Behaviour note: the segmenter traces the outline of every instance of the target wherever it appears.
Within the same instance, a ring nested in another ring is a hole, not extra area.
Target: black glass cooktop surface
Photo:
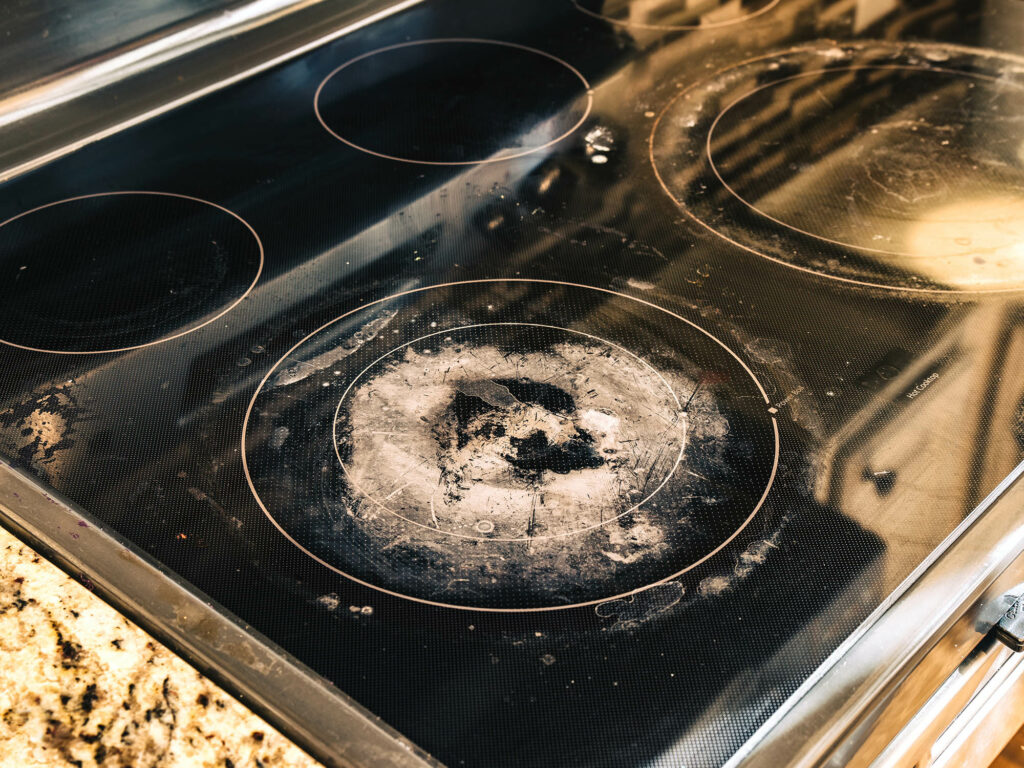
[[[255,77],[74,152],[0,187],[0,454],[131,541],[317,672],[447,766],[720,766],[730,758],[1024,457],[1024,355],[1024,64],[1006,33],[1024,9],[1018,2],[617,2],[530,0],[509,4],[443,0],[411,8]]]

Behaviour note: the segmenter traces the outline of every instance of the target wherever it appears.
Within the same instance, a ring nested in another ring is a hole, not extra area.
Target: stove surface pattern
[[[85,148],[3,185],[0,219],[0,453],[110,526],[449,766],[722,766],[1021,460],[1024,344],[1021,84],[1024,65],[1003,33],[1023,7],[1014,0],[853,3],[802,0],[708,3],[527,0],[511,5],[445,0],[412,8],[257,76]]]

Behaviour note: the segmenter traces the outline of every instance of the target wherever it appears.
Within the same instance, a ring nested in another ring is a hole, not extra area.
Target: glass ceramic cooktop
[[[108,525],[315,670],[443,763],[453,766],[721,766],[1023,457],[1024,317],[1024,64],[1001,32],[1021,13],[1018,2],[639,2],[532,0],[510,4],[444,0],[412,8],[265,73],[85,148],[1,186],[0,223],[0,454]]]

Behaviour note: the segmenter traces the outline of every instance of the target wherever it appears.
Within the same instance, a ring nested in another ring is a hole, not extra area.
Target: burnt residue
[[[515,451],[515,455],[505,454],[506,460],[518,469],[534,473],[541,473],[547,470],[562,474],[566,474],[574,470],[599,467],[604,464],[604,459],[594,453],[594,438],[588,433],[577,428],[572,436],[562,442],[550,442],[544,430],[536,430],[525,438],[512,437],[510,441]]]
[[[0,411],[0,427],[3,431],[2,444],[7,454],[17,456],[23,465],[46,476],[61,454],[75,446],[76,425],[82,415],[72,385],[66,384],[54,386],[42,391],[34,397]]]
[[[595,606],[595,612],[598,617],[613,619],[612,628],[618,630],[635,628],[667,612],[683,600],[686,590],[678,581],[670,581],[624,598],[609,601]]]
[[[480,437],[487,439],[494,437],[501,437],[505,435],[505,427],[500,422],[498,407],[487,402],[479,396],[466,394],[462,391],[455,391],[449,413],[452,433],[458,448],[464,448],[473,438]],[[441,425],[436,432],[437,440],[444,445],[446,434],[445,425]]]
[[[81,711],[88,713],[92,711],[96,703],[100,698],[100,694],[95,683],[90,683],[87,686],[80,699],[80,707]]]
[[[620,594],[677,571],[731,532],[734,518],[748,515],[763,487],[742,468],[770,462],[771,455],[760,456],[744,436],[763,427],[721,399],[725,376],[659,372],[622,349],[558,330],[544,329],[546,344],[513,352],[484,339],[447,336],[402,349],[368,372],[346,393],[334,430],[344,471],[336,478],[323,458],[322,500],[338,512],[303,523],[317,532],[312,548],[339,563],[345,572],[409,596],[442,603],[510,607],[569,604]]]
[[[457,382],[451,404],[434,432],[443,453],[453,442],[459,450],[466,448],[471,441],[508,437],[512,450],[503,454],[505,460],[525,478],[537,482],[544,471],[566,474],[574,470],[601,466],[605,460],[596,453],[596,440],[588,431],[573,423],[566,435],[552,436],[544,429],[533,429],[522,435],[509,434],[509,430],[527,405],[535,405],[550,414],[568,417],[576,408],[575,400],[569,393],[554,385],[524,378]],[[462,478],[465,468],[447,470]]]
[[[570,322],[549,313],[583,313],[592,296],[561,302],[544,296],[525,322],[508,308],[508,296],[474,295],[474,306],[460,314],[451,298],[388,310],[391,319],[360,347],[343,344],[347,329],[309,339],[280,363],[284,370],[304,372],[285,388],[274,373],[253,408],[246,453],[256,492],[275,521],[306,551],[346,576],[417,601],[488,609],[540,609],[612,600],[689,570],[743,527],[762,497],[772,474],[776,437],[766,403],[750,372],[703,335],[669,317],[634,323],[627,330],[604,322],[615,313],[601,311]],[[318,605],[328,613],[344,614],[345,605],[327,590]],[[353,318],[349,326],[357,330],[383,313],[377,310]]]
[[[576,403],[572,395],[557,386],[543,382],[539,382],[526,378],[520,379],[502,379],[495,382],[505,387],[517,400],[523,403],[533,403],[545,408],[553,413],[568,414],[576,410]]]

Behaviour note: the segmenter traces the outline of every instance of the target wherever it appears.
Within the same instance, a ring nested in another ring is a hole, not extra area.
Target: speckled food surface
[[[319,765],[278,732],[106,604],[4,530],[0,528],[0,768],[31,768],[59,766],[137,768],[213,768],[305,768]]]

